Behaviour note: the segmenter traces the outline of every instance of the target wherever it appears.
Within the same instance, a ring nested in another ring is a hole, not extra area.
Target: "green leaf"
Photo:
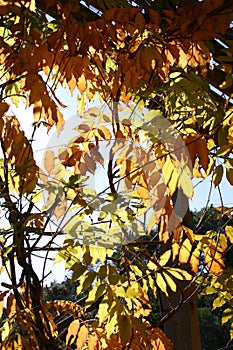
[[[86,274],[87,275],[82,276],[80,283],[81,284],[77,287],[76,291],[78,295],[80,294],[89,288],[94,281],[96,277],[96,272],[91,271]]]
[[[103,283],[97,282],[91,291],[89,292],[88,297],[86,301],[86,304],[87,306],[92,304],[97,300],[104,294],[105,290],[105,283]]]
[[[73,271],[72,277],[72,281],[76,281],[80,276],[84,274],[87,269],[87,266],[85,266],[80,262],[75,263],[70,269]]]
[[[231,226],[226,226],[225,228],[225,232],[227,236],[228,240],[229,238],[230,243],[232,243],[233,245],[233,227]]]
[[[218,151],[217,151],[216,155],[219,157],[225,156],[227,154],[231,152],[232,148],[232,146],[228,144],[226,145],[222,145]]]
[[[128,315],[122,315],[119,319],[118,324],[119,322],[119,331],[122,345],[125,346],[130,342],[132,335],[132,326],[130,318]]]
[[[114,72],[117,70],[117,65],[108,55],[106,62],[106,66],[105,68],[107,73],[110,73],[112,69],[113,73]]]
[[[218,186],[220,183],[222,179],[223,175],[223,167],[222,165],[218,165],[215,169],[213,176],[213,182],[215,186]]]
[[[226,177],[229,183],[233,186],[233,169],[231,168],[226,168]]]

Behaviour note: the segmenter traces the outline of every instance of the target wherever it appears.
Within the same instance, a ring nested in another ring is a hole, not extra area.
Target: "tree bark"
[[[164,326],[164,331],[173,344],[173,350],[201,350],[200,330],[199,326],[198,311],[196,297],[194,296],[187,302],[182,304],[178,310],[172,317],[168,319]],[[180,300],[180,293],[178,290],[177,293],[169,292],[169,300],[165,295],[162,299],[162,310],[164,315],[171,311],[171,307],[175,307],[179,304]],[[185,291],[184,290],[188,283],[183,281],[178,284],[183,292],[183,296],[184,300],[192,294],[194,290],[195,286],[192,287]]]

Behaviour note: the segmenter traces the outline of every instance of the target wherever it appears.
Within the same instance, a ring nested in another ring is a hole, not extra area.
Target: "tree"
[[[202,349],[213,349],[213,345],[217,349],[226,347],[231,343],[229,335],[229,331],[230,325],[227,318],[222,320],[222,315],[226,314],[224,303],[224,294],[218,293],[218,288],[210,288],[208,283],[208,288],[204,288],[200,294],[199,292],[198,303],[200,321],[200,325],[202,344]],[[205,233],[213,231],[219,232],[220,234],[224,232],[226,226],[232,225],[232,218],[229,212],[224,215],[221,213],[223,208],[215,208],[213,206],[204,208],[199,211],[192,212],[191,215],[192,226],[195,231],[201,233]],[[224,254],[224,261],[226,266],[225,275],[229,277],[232,272],[232,245]],[[211,319],[211,329],[208,327]],[[227,283],[223,283],[227,290]],[[221,301],[223,302],[219,302],[219,296]]]
[[[1,293],[1,310],[7,299],[6,317],[2,319],[1,345],[3,349],[69,349],[73,348],[106,349],[173,349],[177,349],[181,341],[183,348],[198,350],[198,333],[194,336],[190,327],[186,337],[184,330],[169,341],[166,324],[176,317],[187,316],[187,312],[197,312],[192,297],[204,285],[207,294],[214,289],[218,296],[216,303],[227,306],[223,313],[223,323],[232,319],[232,282],[230,270],[225,270],[223,255],[232,244],[232,225],[225,225],[222,232],[212,230],[201,236],[188,225],[188,201],[194,193],[192,178],[212,177],[213,184],[217,187],[225,174],[229,183],[233,184],[232,141],[232,108],[230,100],[220,97],[211,91],[209,81],[217,82],[227,92],[232,83],[232,43],[230,39],[233,4],[225,1],[160,1],[156,2],[116,0],[109,5],[107,1],[46,1],[6,1],[0,2],[1,28],[1,83],[0,122],[2,155],[0,180],[1,204],[6,219],[1,230],[1,253],[2,265],[11,280],[1,284],[7,289]],[[56,97],[60,86],[67,87],[72,95],[78,90],[80,94],[78,110],[83,122],[77,122],[77,134],[66,146],[47,150],[44,157],[44,166],[39,167],[33,153],[33,140],[39,128],[42,134],[55,127],[61,133],[65,123],[61,110],[66,105]],[[58,250],[55,261],[65,261],[74,281],[79,281],[77,295],[89,290],[85,310],[75,303],[63,300],[43,302],[43,284],[46,277],[45,268],[49,253]],[[33,109],[33,133],[31,138],[26,137],[18,118],[10,113],[10,104],[17,104],[22,100]],[[158,322],[149,317],[151,310],[151,294],[167,308]],[[109,184],[100,192],[91,188],[90,184],[100,166]],[[55,317],[65,310],[73,317],[67,331],[60,330]],[[42,277],[37,273],[33,257],[45,251]],[[88,106],[88,101],[96,101],[97,97],[102,107]],[[60,235],[65,237],[62,247],[58,247],[57,239]],[[231,215],[231,209],[221,206],[222,214]],[[212,73],[212,56],[219,65]],[[89,312],[94,311],[94,320],[87,317]],[[152,235],[149,240],[144,238],[145,234]]]

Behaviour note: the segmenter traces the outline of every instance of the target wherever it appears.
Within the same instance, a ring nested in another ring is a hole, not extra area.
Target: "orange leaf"
[[[6,313],[9,319],[15,312],[16,310],[16,301],[14,295],[15,294],[10,293],[7,299],[7,308]]]
[[[55,167],[55,155],[53,151],[51,150],[47,150],[44,157],[44,165],[46,170],[48,174],[49,175],[50,175]]]
[[[210,245],[210,246],[205,249],[205,257],[204,259],[207,266],[213,274],[218,275],[224,270],[225,266],[224,262],[222,258],[222,253],[217,245],[217,243],[212,241]]]
[[[79,77],[77,85],[79,90],[81,94],[85,92],[87,88],[87,83],[85,78],[83,74],[82,73],[81,77]]]
[[[195,274],[198,270],[200,262],[200,251],[197,249],[195,249],[191,256],[190,261],[191,266],[194,273],[195,271]]]
[[[98,340],[96,336],[97,335],[90,335],[88,342],[88,350],[93,350],[97,349],[97,344]]]
[[[157,328],[156,327],[153,331],[151,336],[152,340],[153,349],[156,350],[172,350],[173,348],[173,346],[171,342],[163,332],[161,329]]]
[[[106,140],[111,140],[112,136],[111,132],[104,126],[100,126],[98,129],[98,132],[101,137]]]
[[[8,292],[9,291],[4,291],[6,292],[2,292],[0,295],[0,319],[1,319],[4,307],[4,298]]]
[[[70,345],[73,344],[77,336],[79,328],[80,328],[80,324],[79,320],[75,320],[69,325],[68,330],[66,337],[66,345]]]
[[[81,350],[83,346],[87,340],[88,334],[88,329],[84,324],[80,329],[78,334],[78,338],[76,342],[76,348],[77,350]]]

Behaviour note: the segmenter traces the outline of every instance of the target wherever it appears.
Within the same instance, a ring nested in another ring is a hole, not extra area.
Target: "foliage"
[[[0,173],[1,205],[7,222],[1,230],[1,253],[2,267],[11,281],[1,283],[7,289],[0,294],[1,312],[6,301],[6,314],[1,321],[1,349],[71,349],[74,345],[78,349],[172,349],[172,343],[160,327],[187,301],[178,281],[190,284],[201,283],[206,294],[218,293],[213,307],[228,305],[223,314],[223,324],[232,318],[232,276],[225,268],[224,255],[233,243],[233,228],[228,221],[218,230],[210,230],[203,234],[191,229],[184,218],[194,191],[192,179],[211,177],[214,186],[218,187],[225,173],[228,183],[233,184],[232,144],[233,118],[231,103],[220,103],[212,93],[206,80],[211,67],[211,44],[215,38],[222,39],[230,27],[233,15],[233,7],[222,0],[195,2],[187,5],[181,1],[142,7],[145,2],[111,1],[96,1],[98,11],[91,11],[92,1],[86,1],[86,7],[79,1],[58,2],[12,1],[0,1],[1,48],[0,123],[2,155]],[[43,167],[37,166],[33,151],[33,139],[39,127],[43,133],[55,127],[61,133],[65,123],[61,110],[66,106],[56,95],[61,86],[73,94],[78,90],[80,95],[78,110],[82,122],[76,127],[77,135],[64,147],[46,150]],[[58,300],[44,302],[42,297],[46,263],[50,252],[58,249],[55,262],[65,261],[66,267],[72,274],[72,282],[78,281],[77,294],[88,293],[84,309],[72,301]],[[18,118],[11,113],[10,104],[19,104],[22,100],[33,109],[33,138],[26,137]],[[150,318],[152,301],[162,295],[168,298],[172,292],[180,295],[180,301],[156,323]],[[217,58],[223,73],[222,85],[230,87],[231,81],[232,43],[229,39],[222,55]],[[100,166],[106,173],[108,184],[99,194],[88,183]],[[37,273],[32,256],[45,251],[42,278]],[[60,329],[56,319],[64,312],[73,316],[64,329]],[[106,166],[102,144],[108,148],[109,157]],[[219,208],[221,214],[231,216],[231,208]],[[98,97],[101,107],[88,106],[88,101],[95,101]],[[58,247],[57,239],[60,235],[65,237],[62,247]],[[143,236],[154,233],[149,242]],[[94,311],[94,319],[88,318],[88,312]]]

